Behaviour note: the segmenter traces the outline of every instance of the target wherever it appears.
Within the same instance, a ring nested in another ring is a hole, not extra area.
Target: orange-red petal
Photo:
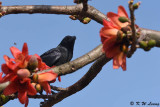
[[[18,91],[19,85],[17,83],[17,79],[13,82],[12,82],[4,89],[3,94],[7,96],[8,95],[10,95],[16,93]]]
[[[118,9],[118,15],[124,17],[128,18],[128,15],[124,7],[123,6],[119,6]]]
[[[39,55],[35,54],[36,58],[37,56],[38,62],[38,68],[40,71],[43,70],[51,68],[44,63],[44,61],[43,63]]]
[[[118,18],[119,18],[119,15],[112,12],[108,12],[110,13],[107,13],[107,16],[113,24],[116,24],[114,25],[120,27],[117,29],[121,29],[122,27],[126,27],[128,24],[128,22],[122,23],[120,22]]]
[[[122,60],[123,60],[121,67],[122,67],[123,71],[126,71],[126,55],[124,55]]]
[[[58,78],[59,82],[61,82],[61,77],[59,75]]]
[[[116,69],[117,69],[121,66],[123,70],[126,70],[126,55],[122,52],[116,56],[114,56],[113,61],[113,68]]]
[[[27,88],[28,88],[27,91],[28,95],[36,95],[37,91],[36,90],[31,83],[28,83]]]
[[[10,62],[6,65],[14,72],[16,70],[19,65],[19,63],[16,63]]]
[[[106,50],[111,47],[113,48],[116,42],[116,37],[112,36],[114,37],[109,37],[111,38],[107,39],[103,42],[103,46],[104,50]]]
[[[19,101],[23,104],[28,103],[26,102],[28,98],[27,95],[27,91],[23,90],[19,90],[18,93],[18,97]]]
[[[22,50],[22,54],[25,56],[28,56],[29,52],[28,53],[28,48],[27,43],[24,43]]]
[[[108,38],[112,36],[116,36],[118,31],[119,30],[114,28],[112,29],[107,29],[104,27],[103,27],[100,32],[100,33],[104,33],[105,34],[101,36],[106,36],[104,37]]]
[[[113,59],[113,69],[118,69],[120,67],[119,62],[117,56],[114,56]]]
[[[103,20],[103,24],[105,28],[109,29],[113,29],[114,28],[119,29],[119,27],[115,26],[112,22],[105,20]]]
[[[1,67],[1,69],[5,75],[6,74],[11,73],[11,72],[7,65],[6,64],[2,64]]]
[[[6,55],[3,56],[3,57],[6,63],[8,63],[10,60],[10,58]]]
[[[120,53],[120,46],[118,45],[116,45],[113,43],[111,44],[110,45],[108,48],[104,48],[105,50],[104,51],[106,52],[106,56],[109,58],[113,58],[115,56]]]
[[[3,56],[5,61],[6,61],[6,65],[9,66],[7,67],[14,71],[18,66],[20,64],[16,63],[13,63],[13,61],[12,63],[13,59],[11,59],[7,56],[5,55]]]
[[[51,70],[50,72],[46,72],[44,73],[38,74],[38,82],[52,81],[52,80],[56,79],[58,75],[57,74],[52,72]]]
[[[13,47],[10,48],[10,50],[12,54],[14,57],[15,58],[17,58],[17,55],[22,53],[21,52],[18,48],[17,48],[13,46]]]
[[[2,83],[3,82],[12,81],[18,76],[14,73],[10,73],[6,75],[3,77]]]
[[[43,87],[46,92],[46,94],[51,94],[51,90],[50,86],[48,82],[44,82],[40,83],[42,87]]]

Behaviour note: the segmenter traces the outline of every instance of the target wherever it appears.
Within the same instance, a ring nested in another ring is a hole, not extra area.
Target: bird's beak
[[[75,39],[76,41],[76,36],[72,36],[74,41]]]

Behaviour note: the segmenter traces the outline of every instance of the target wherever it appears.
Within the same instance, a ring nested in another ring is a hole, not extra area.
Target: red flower
[[[27,67],[28,61],[31,56],[28,55],[28,50],[27,43],[24,43],[22,50],[22,52],[18,49],[16,47],[12,47],[10,48],[11,52],[14,57],[14,59],[12,58],[7,57],[9,56],[4,55],[4,58],[6,62],[6,64],[2,64],[1,68],[4,73],[5,75],[6,73],[6,75],[3,80],[3,82],[8,81],[9,81],[16,76],[17,76],[17,71],[22,68],[22,69]]]
[[[2,64],[1,68],[4,73],[5,74],[6,74],[3,78],[2,82],[10,81],[9,87],[8,85],[3,91],[4,95],[8,95],[13,94],[17,92],[18,92],[18,98],[20,102],[26,106],[28,105],[28,99],[27,94],[30,95],[35,95],[37,93],[35,88],[31,85],[31,81],[30,78],[27,78],[30,76],[30,72],[27,68],[26,70],[28,63],[30,57],[32,57],[28,55],[28,48],[26,43],[24,43],[22,50],[22,52],[18,49],[16,47],[12,47],[10,48],[11,52],[14,57],[14,59],[12,58],[7,57],[9,56],[4,55],[4,58],[6,62],[6,64]]]
[[[119,17],[124,17],[128,18],[128,16],[123,6],[119,6],[118,9],[118,14],[116,14],[112,12],[107,13],[107,17],[108,17],[110,21],[103,20],[103,24],[104,26],[100,31],[100,35],[103,46],[103,50],[108,58],[113,58],[113,67],[114,69],[118,69],[121,66],[123,70],[126,70],[126,53],[124,51],[124,47],[126,52],[127,49],[128,51],[128,46],[121,41],[123,41],[122,39],[118,40],[118,35],[119,33],[121,37],[123,33],[124,32],[120,30],[128,25],[129,23],[128,22],[122,23],[119,21]]]
[[[4,89],[3,94],[6,95],[14,94],[14,93],[18,92],[18,97],[19,101],[23,104],[25,104],[25,107],[27,107],[28,103],[28,96],[26,95],[35,95],[37,92],[35,88],[31,83],[30,75],[34,72],[35,73],[42,70],[49,69],[50,67],[45,64],[37,54],[33,55],[28,55],[28,48],[26,43],[24,43],[22,50],[22,52],[18,49],[16,47],[12,47],[10,48],[11,52],[14,57],[15,58],[9,58],[8,56],[4,55],[4,58],[6,62],[5,64],[2,64],[1,69],[5,75],[2,79],[2,73],[0,73],[0,82],[3,82],[10,81],[10,84]],[[38,74],[38,78],[37,82],[39,82],[42,87],[43,87],[47,94],[51,94],[51,90],[50,86],[48,82],[50,82],[56,79],[57,75],[56,73],[50,72],[46,72],[44,73]]]
[[[36,95],[37,92],[35,88],[32,86],[31,81],[29,78],[24,78],[22,79],[17,76],[15,77],[14,77],[9,85],[10,86],[7,86],[3,92],[3,94],[7,96],[8,95],[14,94],[14,93],[18,92],[18,97],[19,101],[23,104],[25,104],[25,107],[27,107],[28,103],[28,96],[26,95]]]
[[[20,68],[24,68],[27,67],[28,62],[29,58],[28,51],[27,43],[24,43],[22,50],[22,52],[18,49],[15,47],[11,47],[10,49],[12,54],[14,58],[15,59],[11,58],[7,57],[9,56],[4,55],[4,58],[6,62],[6,64],[10,70],[11,69],[13,71],[15,71]]]

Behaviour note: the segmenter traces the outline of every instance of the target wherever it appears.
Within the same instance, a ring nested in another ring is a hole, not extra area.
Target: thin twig
[[[55,95],[36,95],[32,96],[28,95],[29,98],[40,99],[46,99],[51,98]],[[13,94],[8,96],[9,100],[13,100],[19,97],[15,94]]]
[[[129,58],[133,55],[137,48],[136,49],[137,39],[136,34],[135,21],[134,11],[133,4],[131,3],[129,3],[130,16],[131,22],[132,36],[132,43],[131,48],[127,54],[128,59]]]
[[[29,98],[40,99],[46,99],[51,98],[55,95],[35,95],[33,96],[28,96]]]
[[[83,0],[83,11],[87,11],[88,9],[88,0]]]

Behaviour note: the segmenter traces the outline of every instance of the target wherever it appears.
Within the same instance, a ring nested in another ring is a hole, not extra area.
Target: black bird
[[[53,48],[44,53],[40,56],[43,62],[47,63],[45,64],[51,67],[54,65],[57,66],[65,63],[70,61],[72,59],[73,55],[74,45],[76,38],[76,36],[65,36],[59,45],[55,48]]]

